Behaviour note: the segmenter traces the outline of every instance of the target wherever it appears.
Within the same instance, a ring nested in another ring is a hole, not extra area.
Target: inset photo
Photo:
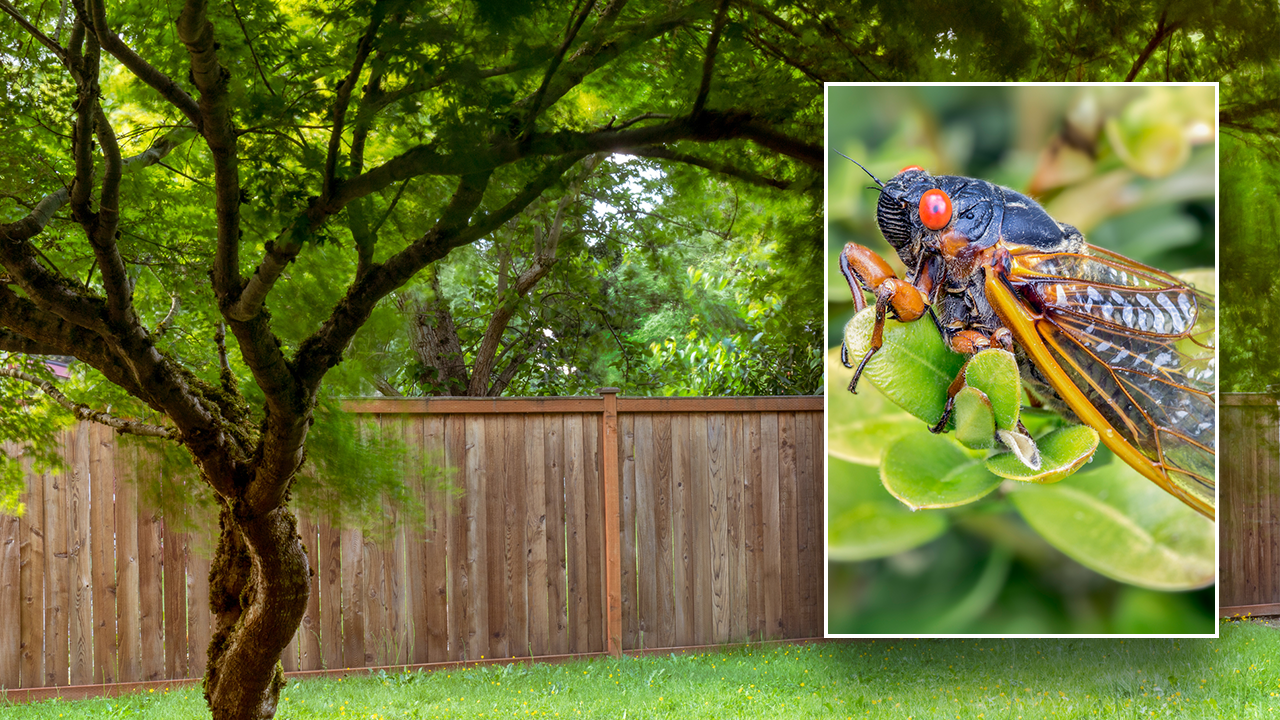
[[[1094,85],[830,85],[826,86],[827,370],[827,634],[832,635],[1119,635],[1216,636],[1217,93],[1216,85]]]

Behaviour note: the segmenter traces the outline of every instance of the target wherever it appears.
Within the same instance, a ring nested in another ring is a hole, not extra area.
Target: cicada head
[[[1001,213],[1005,199],[1001,188],[985,181],[956,176],[934,176],[914,165],[901,171],[883,186],[877,209],[877,222],[887,241],[903,256],[904,250],[913,255],[924,240],[946,233],[957,239],[987,247],[998,239]],[[925,242],[924,247],[935,247],[936,243]]]

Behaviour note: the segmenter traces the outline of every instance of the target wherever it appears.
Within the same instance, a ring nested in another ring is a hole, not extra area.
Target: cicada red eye
[[[898,174],[901,174],[910,171],[923,171],[923,167],[916,165],[910,165],[901,169]]]
[[[949,224],[952,214],[952,203],[947,193],[939,189],[932,189],[925,192],[921,198],[919,209],[921,221],[929,230],[941,230]]]

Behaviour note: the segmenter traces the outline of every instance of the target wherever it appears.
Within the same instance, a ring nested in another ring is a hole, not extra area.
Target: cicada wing
[[[1216,361],[1213,344],[1217,308],[1212,296],[1195,289],[1169,275],[1092,246],[1087,254],[1028,254],[1015,257],[1009,277],[1013,286],[1044,318],[1035,324],[1038,334],[1072,382],[1114,429],[1166,474],[1170,482],[1209,506],[1214,506],[1215,405]]]

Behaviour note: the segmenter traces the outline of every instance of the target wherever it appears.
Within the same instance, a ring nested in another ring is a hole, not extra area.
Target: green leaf
[[[976,501],[991,492],[1001,483],[1001,479],[987,471],[981,458],[967,452],[951,438],[921,431],[900,438],[885,449],[881,464],[881,479],[889,492],[913,509],[952,507]]]
[[[948,524],[945,515],[940,513],[917,513],[910,511],[886,492],[874,469],[832,459],[828,466],[828,554],[831,561],[858,561],[890,556],[913,548],[933,540],[945,531]]]
[[[1001,453],[987,459],[986,466],[989,471],[1003,478],[1044,484],[1057,482],[1069,476],[1091,460],[1098,446],[1099,436],[1092,427],[1081,425],[1073,425],[1052,432],[1036,441],[1041,460],[1039,469],[1028,468],[1013,452]]]
[[[965,364],[965,384],[982,391],[988,400],[995,414],[996,426],[1001,429],[1011,430],[1016,427],[1023,398],[1020,377],[1016,359],[1012,353],[999,349],[987,349],[976,354]]]
[[[989,449],[995,446],[995,434],[996,416],[988,396],[980,390],[974,387],[966,386],[957,394],[953,411],[955,422],[955,439],[970,449]]]
[[[846,390],[847,374],[839,360],[839,349],[827,353],[826,373],[827,391],[828,452],[833,457],[859,464],[878,466],[884,448],[897,437],[920,429],[920,420],[897,407],[869,383],[856,396]]]
[[[1011,500],[1027,522],[1050,543],[1085,566],[1119,581],[1156,590],[1186,590],[1206,586],[1214,581],[1216,532],[1213,524],[1123,463],[1115,463],[1087,473],[1080,473],[1054,485],[1019,483],[1010,492]]]
[[[905,324],[885,319],[882,347],[866,365],[862,378],[871,382],[887,397],[904,409],[932,425],[942,417],[947,401],[947,389],[965,364],[965,356],[948,349],[933,322],[926,319]],[[851,363],[858,363],[870,347],[875,318],[874,308],[868,307],[859,313],[846,325],[844,337]]]

